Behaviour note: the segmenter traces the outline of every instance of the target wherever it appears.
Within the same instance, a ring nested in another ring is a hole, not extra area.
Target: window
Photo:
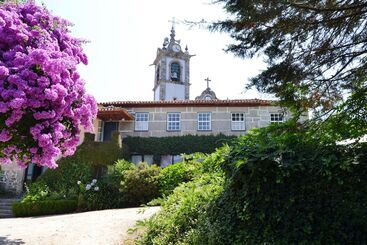
[[[145,162],[149,164],[149,165],[153,164],[153,155],[132,155],[131,158],[131,162],[135,164],[140,164],[138,163]]]
[[[231,116],[231,129],[234,131],[238,131],[245,130],[245,120],[244,113],[232,113]]]
[[[281,113],[271,113],[270,115],[270,119],[271,123],[276,123],[283,122],[283,114]]]
[[[171,63],[171,80],[174,81],[180,81],[180,64],[176,62],[172,62],[174,63]]]
[[[206,95],[204,99],[205,100],[211,100],[212,99],[210,95]]]
[[[143,156],[141,155],[132,155],[131,158],[131,162],[135,164],[137,164],[141,162],[143,162]]]
[[[98,128],[97,137],[97,141],[102,142],[103,140],[103,136],[104,122],[100,120],[99,122],[98,120]]]
[[[201,131],[206,131],[211,130],[211,113],[198,113],[198,130]]]
[[[150,165],[154,164],[153,163],[153,159],[154,161],[153,156],[154,155],[144,155],[143,157],[143,161],[149,164]]]
[[[170,131],[179,131],[180,129],[180,113],[168,113],[167,116],[167,130]]]
[[[183,159],[181,155],[174,155],[173,158],[173,163],[178,163],[183,161]]]
[[[156,72],[156,81],[157,83],[160,79],[160,67],[158,64]]]
[[[172,155],[162,155],[161,158],[160,166],[163,168],[164,167],[166,167],[170,165],[171,163],[172,165]]]
[[[162,155],[161,158],[160,166],[163,168],[175,163],[182,162],[183,160],[182,156],[180,155]]]
[[[148,131],[149,117],[149,113],[143,113],[137,112],[135,115],[135,131]]]

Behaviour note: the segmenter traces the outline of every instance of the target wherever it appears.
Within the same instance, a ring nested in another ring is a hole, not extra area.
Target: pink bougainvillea
[[[54,16],[44,7],[38,6],[32,1],[23,4],[7,3],[0,5],[0,163],[4,164],[15,160],[20,166],[25,166],[30,162],[53,168],[57,167],[55,160],[59,157],[73,154],[79,141],[80,127],[84,127],[87,130],[92,130],[92,121],[96,114],[97,108],[94,98],[86,93],[83,81],[76,70],[79,63],[87,64],[87,58],[81,46],[83,41],[70,36],[68,29],[70,22]]]

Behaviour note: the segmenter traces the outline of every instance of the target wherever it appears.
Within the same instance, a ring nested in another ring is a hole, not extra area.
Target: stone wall
[[[0,165],[1,166],[0,175],[0,189],[10,193],[18,195],[22,193],[23,189],[23,184],[25,171],[26,170],[21,168],[14,163],[10,164],[4,165]]]
[[[135,123],[132,121],[120,121],[119,125],[119,129],[123,137],[129,136],[146,137],[158,137],[190,135],[216,135],[220,133],[227,135],[233,135],[237,136],[246,134],[250,129],[264,127],[271,123],[271,113],[282,113],[283,109],[277,106],[258,106],[240,107],[216,106],[217,107],[190,106],[186,107],[152,107],[126,108],[130,113],[139,112],[149,113],[149,122],[148,131],[135,131],[134,127]],[[181,130],[177,131],[167,131],[167,113],[174,112],[180,113]],[[198,131],[198,112],[211,112],[211,130],[207,131]],[[243,113],[245,117],[245,129],[240,131],[235,131],[231,129],[231,113]],[[97,133],[98,119],[95,122],[95,128],[96,138],[98,137]],[[284,120],[290,119],[291,115],[290,113],[286,113]]]

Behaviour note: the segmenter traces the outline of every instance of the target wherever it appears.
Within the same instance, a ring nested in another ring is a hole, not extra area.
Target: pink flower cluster
[[[0,5],[0,164],[15,161],[21,166],[25,166],[31,162],[52,168],[58,167],[55,161],[58,157],[73,155],[79,142],[80,129],[92,130],[92,121],[97,112],[97,106],[94,98],[86,93],[84,86],[84,82],[79,75],[76,68],[79,63],[87,64],[87,58],[81,46],[83,41],[70,36],[68,29],[70,23],[63,19],[51,15],[48,10],[30,1],[24,4],[6,3]]]

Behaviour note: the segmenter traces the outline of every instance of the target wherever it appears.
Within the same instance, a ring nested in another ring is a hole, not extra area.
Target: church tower
[[[155,67],[154,88],[153,87],[155,101],[166,100],[189,100],[189,95],[190,81],[189,77],[190,73],[190,68],[189,64],[190,58],[194,55],[190,55],[186,45],[185,51],[182,51],[180,44],[180,40],[175,40],[175,30],[172,26],[170,37],[171,39],[165,38],[162,48],[158,48],[157,51],[156,57],[153,63]]]

